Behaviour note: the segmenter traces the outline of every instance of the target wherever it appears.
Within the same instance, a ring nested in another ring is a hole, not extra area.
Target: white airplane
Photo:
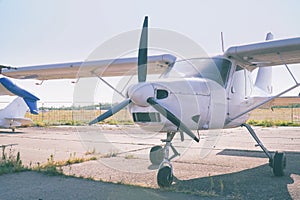
[[[27,125],[30,125],[34,122],[29,118],[24,118],[25,113],[26,115],[27,110],[27,106],[25,102],[22,97],[17,97],[17,98],[13,100],[10,104],[5,107],[4,109],[0,110],[0,127],[12,129],[13,133],[14,132],[16,127]]]
[[[29,92],[21,88],[15,84],[9,79],[5,77],[1,77],[0,80],[0,95],[4,95],[19,96],[11,102],[8,106],[1,110],[0,111],[0,127],[6,128],[10,128],[14,132],[16,127],[18,127],[22,125],[27,125],[32,124],[32,120],[28,118],[24,118],[26,112],[29,107],[31,113],[34,114],[38,114],[37,101],[40,99],[35,96]],[[4,68],[6,66],[0,66],[0,68]]]
[[[146,129],[167,133],[164,148],[155,145],[150,151],[150,159],[153,164],[160,164],[157,176],[157,182],[160,187],[169,187],[173,181],[173,171],[170,159],[179,154],[172,144],[173,137],[178,132],[184,140],[184,133],[199,143],[199,139],[192,130],[222,129],[243,126],[247,129],[269,159],[269,163],[275,176],[283,176],[286,165],[286,158],[284,153],[276,152],[273,156],[259,139],[254,131],[246,122],[249,112],[265,104],[299,86],[300,84],[289,69],[288,64],[300,63],[300,38],[295,38],[279,40],[272,40],[272,35],[268,33],[267,41],[258,43],[231,47],[222,55],[209,58],[196,58],[176,61],[176,57],[168,54],[153,56],[148,56],[148,17],[144,21],[140,42],[138,58],[123,58],[119,59],[44,65],[19,68],[15,71],[5,70],[3,74],[16,78],[36,78],[41,80],[67,78],[76,78],[79,69],[83,70],[79,77],[86,77],[97,76],[126,99],[89,123],[93,124],[105,120],[127,106],[135,123]],[[276,95],[272,95],[272,88],[271,84],[272,76],[272,66],[285,65],[296,84]],[[124,95],[107,83],[102,77],[121,76],[125,73],[136,69],[138,74],[138,83],[131,85]],[[158,73],[164,71],[159,81],[146,82],[147,74]],[[254,85],[249,75],[255,68],[259,68]],[[169,153],[170,147],[174,154],[170,158]]]

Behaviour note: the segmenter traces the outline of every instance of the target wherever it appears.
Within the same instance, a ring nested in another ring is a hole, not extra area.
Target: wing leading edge
[[[87,77],[100,76],[104,77],[119,76],[129,75],[137,72],[137,60],[136,56],[131,58],[126,58],[103,60],[92,61],[82,62],[74,62],[58,64],[54,64],[33,66],[21,67],[15,70],[4,69],[2,73],[6,76],[19,79],[36,79],[40,80],[59,79],[71,79],[83,77]],[[172,55],[168,54],[162,54],[164,55],[148,56],[148,65],[152,65],[148,69],[148,74],[157,74],[161,73],[172,63],[176,62],[176,57]]]
[[[296,38],[292,38],[288,39],[265,41],[265,42],[243,45],[230,47],[230,48],[226,50],[225,55],[230,58],[234,59],[243,64],[244,67],[251,71],[257,67],[263,67],[280,65],[287,64],[291,64],[300,63],[300,37]]]

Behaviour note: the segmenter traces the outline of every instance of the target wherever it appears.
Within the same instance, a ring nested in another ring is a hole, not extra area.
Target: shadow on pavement
[[[282,177],[275,177],[272,173],[272,169],[267,164],[259,166],[258,167],[234,173],[195,179],[187,180],[177,180],[173,187],[180,191],[191,191],[197,193],[200,191],[205,191],[209,194],[216,194],[225,198],[250,199],[293,199],[288,189],[288,185],[294,183],[293,174],[300,175],[300,152],[286,152],[287,160],[287,167],[285,171],[285,175]],[[242,152],[248,156],[261,156],[256,152]],[[230,151],[230,155],[235,154],[242,156],[241,152],[234,151]],[[296,191],[293,198],[297,195],[296,199],[300,199],[300,191]],[[299,185],[296,185],[294,190],[299,189]],[[299,179],[297,183],[299,184]]]

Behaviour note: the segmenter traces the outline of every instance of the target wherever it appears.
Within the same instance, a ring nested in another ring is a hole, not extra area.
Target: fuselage
[[[143,128],[148,130],[168,132],[178,131],[177,127],[163,116],[147,103],[147,98],[152,97],[169,110],[175,115],[192,130],[229,128],[239,126],[248,119],[248,113],[236,118],[234,118],[255,103],[251,96],[253,89],[253,83],[250,76],[250,72],[239,65],[226,58],[220,57],[214,57],[212,58],[204,58],[184,60],[178,61],[171,66],[167,70],[157,81],[143,83],[139,83],[129,88],[128,95],[132,102],[129,107],[133,120]]]

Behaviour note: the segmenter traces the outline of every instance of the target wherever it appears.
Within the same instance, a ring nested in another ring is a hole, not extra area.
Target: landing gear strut
[[[244,124],[240,125],[246,127],[249,132],[254,139],[257,143],[256,147],[257,146],[260,146],[261,148],[269,159],[269,165],[273,170],[273,174],[276,176],[283,176],[284,174],[284,170],[286,167],[286,158],[285,153],[281,152],[275,152],[274,156],[272,156],[257,136],[253,129],[252,129],[250,125],[246,124]]]
[[[173,180],[173,171],[171,163],[171,159],[175,158],[175,157],[180,155],[172,144],[171,142],[175,135],[175,132],[171,132],[167,133],[167,138],[161,141],[166,143],[164,147],[159,146],[155,146],[151,148],[150,153],[150,160],[153,165],[157,165],[160,164],[157,176],[157,182],[160,187],[168,187],[172,184]],[[169,156],[169,148],[171,148],[173,153],[173,154],[170,158]]]

